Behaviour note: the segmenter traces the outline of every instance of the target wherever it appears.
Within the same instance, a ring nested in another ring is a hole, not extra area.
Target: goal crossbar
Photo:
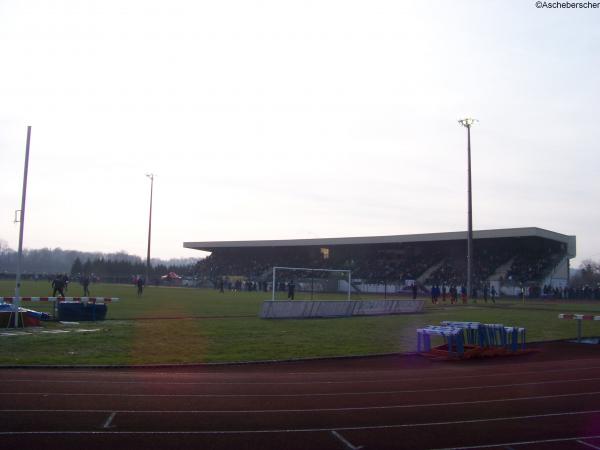
[[[317,269],[313,268],[293,267],[278,266],[274,266],[273,269],[272,294],[272,298],[271,301],[275,301],[276,283],[276,272],[278,269],[289,270],[296,270],[316,272],[337,272],[348,273],[348,293],[347,300],[350,301],[351,299],[351,270],[345,269]]]

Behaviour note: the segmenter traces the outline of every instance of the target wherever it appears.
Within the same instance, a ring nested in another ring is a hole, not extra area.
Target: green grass
[[[45,334],[40,331],[69,328],[57,323],[43,323],[43,330],[34,330],[30,336],[0,336],[0,364],[108,364],[187,363],[244,361],[415,351],[416,328],[446,320],[478,321],[527,327],[529,341],[549,340],[571,338],[576,335],[576,322],[557,320],[558,312],[600,313],[600,304],[590,303],[527,301],[525,305],[515,299],[504,299],[495,304],[450,305],[432,306],[427,299],[424,314],[332,319],[262,320],[257,317],[262,302],[271,296],[267,293],[227,292],[223,294],[213,290],[201,289],[149,287],[138,299],[135,286],[98,284],[91,287],[92,295],[120,297],[120,302],[108,305],[108,320],[101,322],[82,322],[78,328],[101,329],[97,332],[83,333]],[[21,294],[25,296],[46,296],[51,294],[50,284],[45,282],[24,282]],[[583,325],[584,336],[600,336],[600,322],[587,321]],[[13,295],[14,283],[2,281],[0,285],[0,296]],[[26,307],[49,312],[52,305],[45,303],[27,303]],[[82,295],[81,286],[74,284],[67,294],[73,296]],[[325,298],[345,298],[342,294]]]

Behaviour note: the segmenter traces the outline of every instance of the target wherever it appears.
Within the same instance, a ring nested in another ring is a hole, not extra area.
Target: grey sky
[[[152,255],[162,258],[199,255],[182,247],[183,241],[267,239],[396,234],[466,230],[466,133],[456,120],[467,115],[481,120],[473,130],[474,227],[478,229],[535,226],[578,236],[578,260],[600,256],[598,196],[600,84],[600,9],[575,10],[537,9],[534,1],[319,1],[309,2],[253,1],[192,2],[170,1],[1,1],[0,6],[0,214],[0,236],[16,249],[19,229],[11,221],[20,204],[26,125],[33,125],[25,241],[26,248],[52,247],[145,254],[149,189],[145,172],[156,172]]]

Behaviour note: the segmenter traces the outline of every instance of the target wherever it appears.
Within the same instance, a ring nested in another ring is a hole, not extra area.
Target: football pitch
[[[0,330],[0,365],[99,365],[201,363],[256,361],[391,353],[416,351],[416,328],[445,320],[476,321],[526,327],[528,341],[542,341],[572,338],[576,336],[576,322],[557,319],[558,313],[579,313],[600,314],[600,305],[593,302],[526,300],[524,305],[520,299],[500,299],[495,305],[481,301],[467,305],[431,304],[428,298],[424,298],[426,306],[423,314],[328,319],[264,320],[257,316],[263,300],[270,299],[270,292],[219,292],[215,290],[172,287],[148,287],[140,298],[133,285],[92,284],[91,296],[120,297],[120,302],[108,305],[107,321],[81,322],[77,325],[64,325],[57,322],[44,322],[41,328],[24,330],[28,333],[14,335],[14,330]],[[21,296],[51,296],[50,283],[45,281],[23,282]],[[600,336],[600,322],[583,321],[583,336]],[[14,281],[0,281],[0,296],[13,296]],[[22,306],[40,311],[50,312],[52,304],[31,302]],[[73,282],[66,294],[70,296],[82,296],[82,287]],[[328,298],[345,298],[341,295]]]

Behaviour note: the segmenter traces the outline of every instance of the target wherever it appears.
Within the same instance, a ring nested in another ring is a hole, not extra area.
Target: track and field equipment
[[[20,301],[31,302],[69,302],[92,303],[98,304],[118,302],[120,298],[106,297],[20,297]],[[0,297],[0,301],[3,301],[9,303],[13,303],[16,297]]]
[[[580,314],[568,314],[562,313],[558,315],[558,319],[571,320],[577,320],[577,342],[581,342],[582,334],[582,321],[587,320],[600,321],[600,315]]]

